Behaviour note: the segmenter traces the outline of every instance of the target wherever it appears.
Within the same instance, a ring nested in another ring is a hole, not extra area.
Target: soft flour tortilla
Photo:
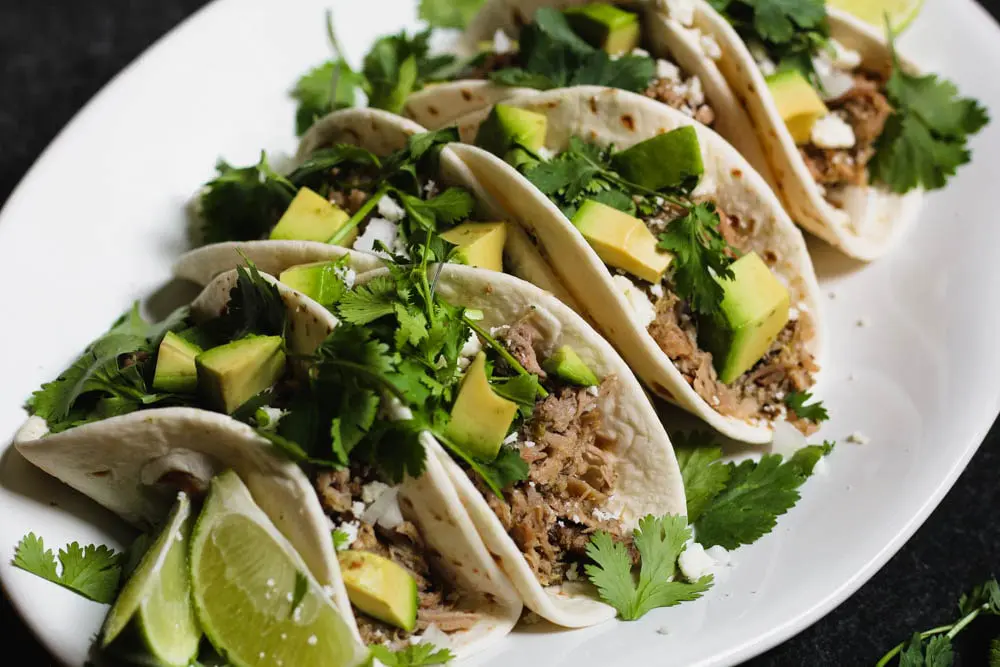
[[[209,245],[187,253],[174,264],[175,276],[204,286],[220,273],[231,270],[245,262],[243,256],[255,263],[262,272],[277,275],[291,266],[322,261],[334,261],[348,255],[350,267],[359,274],[383,266],[384,261],[377,255],[319,242],[280,240],[262,240],[245,242],[228,242]],[[379,156],[384,156],[406,146],[409,137],[426,131],[424,127],[402,117],[376,109],[348,109],[332,113],[319,120],[301,140],[296,160],[299,164],[317,150],[342,143],[360,146]],[[574,306],[574,299],[549,268],[549,264],[513,225],[508,225],[508,240],[504,252],[505,263],[513,271],[547,290]],[[473,176],[466,165],[446,146],[441,152],[435,179],[444,186],[461,187],[471,192],[477,203],[472,219],[482,221],[504,221],[505,214]]]
[[[529,317],[543,335],[551,351],[569,344],[599,377],[617,376],[619,388],[601,404],[604,432],[614,439],[618,481],[608,510],[619,511],[626,528],[632,529],[643,515],[687,514],[683,481],[668,435],[642,388],[620,356],[582,318],[550,294],[512,276],[456,265],[443,265],[437,284],[437,290],[447,302],[482,311],[484,318],[478,324],[488,330]],[[526,606],[549,621],[569,628],[596,624],[615,617],[615,609],[599,601],[590,585],[576,584],[543,588],[529,568],[524,557],[466,473],[429,434],[427,448],[434,452],[447,470],[464,505],[490,551],[513,582]],[[383,272],[375,272],[362,278],[367,281]]]
[[[302,470],[279,453],[252,428],[225,415],[193,408],[166,408],[141,411],[49,435],[44,420],[32,416],[15,438],[15,446],[29,461],[138,526],[146,527],[165,517],[176,490],[156,483],[166,475],[181,473],[204,489],[213,475],[230,468],[239,475],[262,510],[293,545],[321,584],[331,587],[334,603],[347,614],[356,637],[360,638],[341,575],[327,519],[312,484]],[[441,553],[440,570],[465,594],[464,604],[481,615],[481,621],[468,632],[449,635],[456,655],[469,655],[506,635],[519,618],[522,606],[513,587],[486,551],[438,459],[428,456],[427,472],[418,479],[408,478],[398,490],[402,514],[419,527],[431,551]],[[288,309],[291,353],[311,354],[339,322],[322,306],[265,275],[266,279],[276,285]],[[193,318],[205,320],[218,316],[225,308],[237,274],[233,271],[217,276],[192,305]]]
[[[717,64],[728,81],[739,108],[748,112],[763,142],[766,164],[747,156],[758,168],[768,167],[776,190],[794,219],[804,228],[853,257],[864,260],[873,260],[886,253],[916,216],[923,200],[923,190],[915,190],[901,196],[880,187],[850,187],[840,209],[832,205],[821,194],[779,112],[764,77],[749,51],[732,26],[705,2],[697,0],[695,25],[706,34],[712,35],[722,47],[723,55]],[[839,10],[828,8],[831,36],[848,48],[858,51],[862,57],[861,68],[889,75],[893,60],[888,45],[872,27]],[[916,70],[909,63],[903,63],[908,70]]]
[[[611,4],[624,5],[633,11],[638,11],[643,29],[643,43],[653,58],[662,58],[676,63],[687,76],[697,76],[701,81],[707,103],[715,110],[716,119],[712,127],[753,163],[766,166],[763,149],[753,125],[715,61],[706,54],[701,42],[701,35],[669,15],[660,3],[649,1],[612,0]],[[507,88],[482,80],[462,80],[435,84],[409,97],[403,113],[431,129],[453,124],[460,117],[515,96],[519,99],[539,91],[521,88]],[[470,23],[463,38],[466,50],[474,50],[480,42],[492,42],[497,29],[516,39],[521,28],[530,22],[538,8],[549,7],[560,9],[590,3],[594,0],[488,0]]]
[[[753,228],[752,249],[768,260],[772,270],[789,289],[792,305],[814,317],[816,334],[809,347],[818,360],[823,349],[819,289],[804,239],[762,177],[723,138],[684,115],[642,96],[601,87],[577,87],[509,100],[505,103],[542,113],[548,117],[547,149],[560,153],[573,135],[622,149],[661,133],[686,125],[696,127],[706,171],[693,197],[709,196],[725,211],[739,216]],[[553,268],[589,315],[653,392],[702,418],[720,433],[748,443],[766,443],[772,439],[772,427],[723,416],[696,393],[642,325],[636,322],[633,310],[613,283],[609,269],[555,205],[528,182],[520,173],[494,156],[469,144],[453,148],[500,204],[523,225],[553,263]],[[471,142],[488,109],[458,121],[463,140]]]

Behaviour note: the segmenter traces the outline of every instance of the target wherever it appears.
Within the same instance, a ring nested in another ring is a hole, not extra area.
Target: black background
[[[73,2],[49,0],[0,0],[0,201],[5,201],[34,160],[75,112],[111,78],[155,40],[200,6],[205,0],[90,0]],[[785,644],[748,663],[756,667],[794,665],[872,665],[887,650],[913,632],[953,620],[955,601],[963,590],[1000,570],[1000,524],[993,520],[1000,483],[1000,459],[994,446],[1000,435],[997,425],[952,491],[914,538],[863,588],[831,614]],[[18,665],[56,664],[33,639],[4,596],[0,600],[0,635],[5,656],[16,656]],[[988,621],[977,626],[960,645],[963,665],[984,665],[988,640],[1000,627]],[[1000,15],[1000,0],[983,0],[994,16]]]

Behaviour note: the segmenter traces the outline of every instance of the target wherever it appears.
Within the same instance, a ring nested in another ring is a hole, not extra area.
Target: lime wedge
[[[884,32],[885,24],[885,16],[888,15],[890,24],[895,32],[902,32],[916,17],[922,8],[923,0],[827,0],[830,6],[847,12],[872,25],[878,29],[880,33]]]
[[[105,622],[101,644],[106,649],[115,642],[112,651],[120,646],[128,652],[149,653],[157,664],[181,667],[188,665],[197,655],[201,632],[196,622],[190,596],[190,582],[187,558],[192,523],[190,502],[185,494],[180,493],[162,531],[140,560],[111,609]]]
[[[235,667],[353,667],[367,660],[368,651],[355,636],[351,627],[310,573],[301,557],[253,501],[250,493],[235,473],[228,471],[213,479],[210,492],[194,530],[190,560],[194,604],[201,626],[217,651]]]

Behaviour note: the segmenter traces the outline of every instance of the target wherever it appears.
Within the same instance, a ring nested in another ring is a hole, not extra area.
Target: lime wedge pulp
[[[888,15],[890,24],[895,32],[900,32],[906,28],[919,13],[924,0],[827,0],[830,6],[845,11],[874,26],[882,33],[885,27],[885,16]]]
[[[350,625],[309,571],[299,555],[254,502],[247,488],[235,473],[229,471],[213,479],[210,492],[195,527],[191,547],[190,564],[194,603],[201,626],[217,651],[235,667],[354,667],[368,659],[368,651],[356,636]]]
[[[152,655],[157,664],[181,667],[188,665],[197,655],[201,633],[194,616],[190,593],[190,578],[187,559],[192,520],[190,502],[185,494],[180,493],[162,531],[142,558],[116,600],[105,622],[102,639],[102,648],[108,648],[132,624],[142,650]],[[131,629],[126,635],[132,635]]]

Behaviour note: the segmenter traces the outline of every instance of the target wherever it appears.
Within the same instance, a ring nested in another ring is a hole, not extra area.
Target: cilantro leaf
[[[395,284],[390,276],[379,276],[363,285],[359,285],[344,295],[337,307],[337,314],[346,322],[356,325],[366,325],[380,318],[394,313],[397,295]]]
[[[886,86],[886,93],[895,108],[876,144],[876,153],[869,167],[872,180],[884,184],[892,191],[901,194],[920,187],[930,190],[943,188],[960,166],[970,162],[971,154],[967,147],[968,137],[980,131],[990,121],[986,109],[974,99],[961,98],[955,85],[934,75],[915,76],[907,73],[899,61],[893,41],[893,72]]]
[[[428,231],[436,231],[441,226],[447,227],[469,218],[475,206],[475,201],[470,192],[462,188],[452,186],[440,194],[430,199],[424,200],[409,195],[401,194],[408,216]]]
[[[418,17],[426,22],[431,28],[445,28],[464,29],[469,22],[483,4],[484,0],[420,0],[418,12]]]
[[[237,283],[231,291],[228,304],[225,313],[211,323],[210,327],[216,335],[226,342],[236,340],[252,334],[268,336],[284,336],[287,323],[287,310],[277,286],[263,277],[253,262],[246,260],[246,266],[237,266]]]
[[[307,72],[299,78],[289,95],[298,102],[296,114],[296,135],[301,136],[320,118],[333,111],[360,105],[357,92],[366,88],[367,82],[361,74],[356,72],[342,59],[329,60]]]
[[[673,253],[672,267],[674,286],[679,296],[686,300],[693,311],[702,315],[712,315],[718,312],[724,293],[722,287],[715,279],[735,279],[730,266],[733,260],[727,253],[728,245],[719,230],[720,219],[713,203],[702,202],[695,205],[684,215],[672,221],[664,233],[660,234],[658,247]]]
[[[239,168],[233,167],[220,159],[216,166],[218,175],[204,186],[204,190],[199,199],[199,214],[202,221],[203,243],[255,240],[265,236],[294,197],[296,189],[292,184],[272,170],[267,161],[266,154],[262,152],[259,162],[255,165]]]
[[[75,541],[59,551],[58,558],[63,570],[57,575],[56,563],[51,550],[46,550],[42,539],[29,532],[17,546],[12,564],[17,567],[75,592],[94,601],[107,604],[113,602],[118,590],[122,571],[122,555],[107,546],[88,545],[83,548]]]
[[[420,667],[428,665],[435,665],[446,664],[456,658],[449,649],[439,649],[433,644],[422,642],[418,644],[408,646],[398,651],[394,651],[382,645],[373,645],[369,647],[374,657],[387,667]]]
[[[340,529],[335,529],[331,531],[331,536],[335,551],[341,551],[347,549],[350,545],[350,536],[344,531]]]
[[[682,476],[687,499],[688,520],[694,525],[709,505],[726,487],[732,473],[731,467],[721,462],[722,450],[712,442],[712,435],[703,433],[692,433],[685,435],[680,433],[673,438],[675,452]],[[708,446],[696,444],[700,442],[708,443]]]
[[[812,403],[807,404],[812,398],[812,394],[808,392],[789,392],[785,398],[785,404],[799,419],[803,419],[817,423],[825,421],[829,419],[828,412],[821,401],[817,401]]]
[[[357,166],[369,166],[375,169],[381,168],[381,162],[378,157],[366,149],[352,144],[337,144],[337,145],[315,151],[288,176],[288,180],[296,186],[310,185],[315,186],[321,185],[321,181],[317,181],[317,177],[321,179],[327,177],[331,169],[345,163]]]
[[[449,55],[429,56],[429,41],[431,32],[429,29],[410,37],[404,31],[397,34],[379,38],[365,57],[362,71],[369,84],[369,106],[400,114],[408,96],[428,82],[435,80],[442,70],[453,65],[456,57]]]
[[[632,574],[632,560],[625,545],[614,541],[606,531],[596,532],[587,547],[587,555],[595,562],[584,567],[588,577],[598,589],[603,600],[615,607],[623,620],[637,620],[654,608],[667,607],[698,598],[712,586],[713,576],[703,577],[693,583],[671,580],[675,573],[677,561],[691,535],[685,517],[669,515],[657,518],[650,515],[643,518],[634,532],[634,544],[640,555],[640,571],[637,583]]]

